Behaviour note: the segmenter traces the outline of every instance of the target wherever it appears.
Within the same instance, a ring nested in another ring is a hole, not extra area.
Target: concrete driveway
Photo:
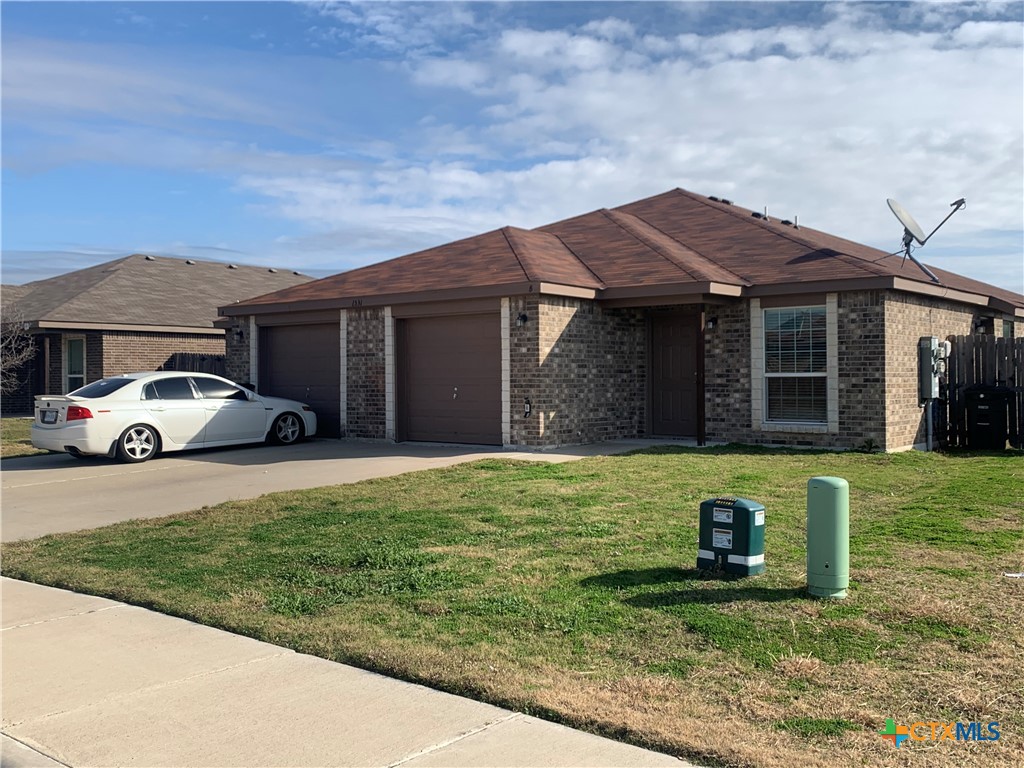
[[[690,766],[672,757],[608,740],[506,710],[374,674],[118,602],[2,578],[2,658],[0,765],[4,768],[57,768],[61,766],[142,765],[199,768],[209,766],[427,766],[518,768],[528,766]],[[251,498],[268,492],[343,483],[491,457],[562,462],[586,456],[621,452],[653,444],[639,440],[544,453],[489,452],[454,446],[406,445],[321,440],[290,447],[192,452],[133,466],[101,460],[79,461],[63,455],[4,460],[2,469],[4,541],[186,511],[231,499]]]
[[[64,454],[7,459],[2,462],[2,541],[34,538],[48,534],[94,528],[130,519],[158,517],[188,511],[230,500],[253,498],[272,492],[326,486],[457,464],[487,457],[496,457],[561,462],[588,456],[619,453],[656,444],[658,441],[623,441],[539,452],[515,452],[460,446],[421,444],[397,444],[319,439],[288,447],[266,446],[195,451],[173,454],[142,464],[122,464],[104,458],[76,459]]]

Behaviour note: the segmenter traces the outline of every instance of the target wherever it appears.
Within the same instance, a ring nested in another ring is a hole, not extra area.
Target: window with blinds
[[[765,412],[767,421],[827,424],[827,345],[826,312],[825,306],[776,308],[764,310]]]

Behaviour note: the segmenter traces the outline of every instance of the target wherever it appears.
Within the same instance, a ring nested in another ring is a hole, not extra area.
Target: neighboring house
[[[36,351],[34,360],[19,373],[23,385],[18,391],[2,399],[3,414],[31,413],[36,394],[62,394],[101,377],[137,371],[166,369],[215,370],[223,365],[225,330],[214,325],[218,306],[307,282],[313,278],[290,271],[137,254],[100,265],[19,286],[3,286],[0,293],[6,317],[15,317],[32,335]]]
[[[984,333],[1019,336],[1024,328],[1024,296],[935,268],[941,283],[933,283],[914,263],[850,241],[678,189],[611,210],[601,210],[532,230],[509,227],[221,308],[245,341],[228,336],[228,372],[257,383],[262,392],[310,400],[318,412],[323,432],[361,438],[461,442],[513,446],[547,446],[646,436],[848,448],[868,444],[894,451],[925,443],[923,412],[918,403],[917,348],[919,336]]]

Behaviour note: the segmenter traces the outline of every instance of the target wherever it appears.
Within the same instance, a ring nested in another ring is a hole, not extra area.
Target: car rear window
[[[144,389],[144,399],[149,400],[163,399],[168,400],[193,400],[195,396],[187,378],[183,377],[161,379],[148,383]]]
[[[133,379],[127,378],[110,378],[95,381],[69,393],[73,396],[87,398],[101,398],[117,391],[133,381]]]

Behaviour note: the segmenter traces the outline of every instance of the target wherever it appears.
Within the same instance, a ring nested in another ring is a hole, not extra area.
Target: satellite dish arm
[[[966,202],[964,198],[961,198],[950,204],[953,209],[920,244],[923,245],[929,240],[931,236],[935,234],[938,230],[942,226],[958,211],[966,207]]]

